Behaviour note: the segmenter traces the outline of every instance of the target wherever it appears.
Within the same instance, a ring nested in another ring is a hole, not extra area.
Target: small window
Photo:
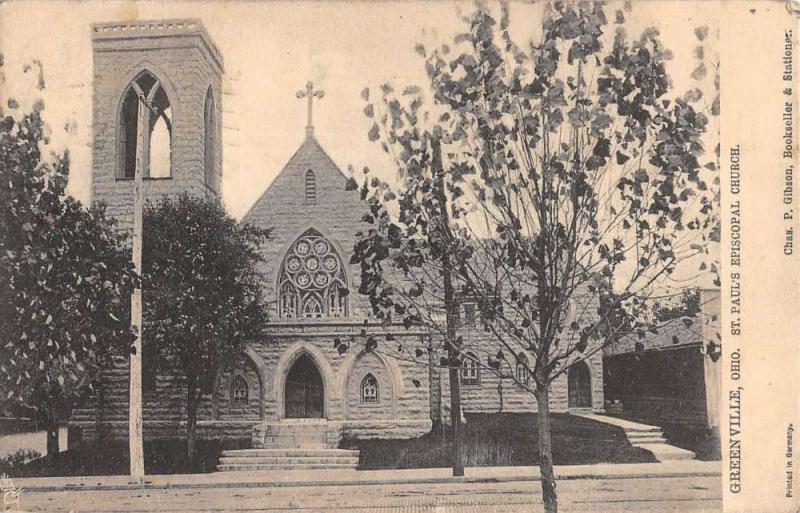
[[[475,303],[471,302],[465,302],[463,305],[464,314],[464,318],[463,322],[464,326],[471,327],[475,327],[475,313],[476,307]]]
[[[204,111],[204,176],[205,182],[208,187],[216,192],[218,189],[216,170],[217,147],[216,140],[216,111],[212,89],[209,87],[206,97]]]
[[[232,402],[234,406],[246,406],[249,402],[249,388],[245,379],[241,376],[236,376],[232,383],[231,390]]]
[[[343,291],[346,291],[344,284],[337,280],[329,290],[328,293],[328,313],[330,317],[339,318],[346,316],[346,297]]]
[[[530,370],[529,361],[527,357],[524,353],[519,353],[517,357],[516,364],[516,377],[519,383],[524,383],[522,384],[528,385],[530,381]]]
[[[314,294],[308,294],[304,301],[303,305],[302,314],[304,318],[318,319],[322,317],[322,305],[318,297]]]
[[[316,203],[316,192],[315,175],[313,171],[310,169],[305,172],[305,203],[310,204]]]
[[[144,370],[142,373],[142,388],[143,392],[148,393],[152,393],[156,392],[157,388],[157,373],[154,371],[150,371]]]
[[[367,374],[362,381],[361,386],[361,403],[379,403],[379,392],[377,379],[371,374]]]
[[[156,392],[157,388],[158,374],[158,363],[159,361],[157,352],[152,344],[143,344],[142,351],[142,370],[141,368],[142,392],[150,394]]]
[[[463,385],[480,385],[480,370],[477,356],[474,353],[470,352],[464,356],[462,363],[461,376]]]

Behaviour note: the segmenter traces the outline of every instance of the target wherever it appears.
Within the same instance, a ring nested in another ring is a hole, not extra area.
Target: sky
[[[230,214],[240,219],[272,181],[305,138],[306,101],[294,96],[311,79],[326,95],[314,105],[315,136],[341,169],[369,167],[386,178],[392,175],[390,159],[366,137],[371,123],[362,112],[361,89],[389,82],[399,87],[426,84],[423,59],[413,51],[417,42],[431,46],[451,42],[454,35],[467,28],[460,16],[473,10],[473,4],[449,2],[168,2],[81,2],[35,1],[0,3],[0,46],[4,55],[5,92],[24,103],[42,95],[45,105],[44,116],[52,131],[52,150],[70,150],[72,165],[68,191],[83,202],[90,200],[92,59],[90,23],[191,17],[200,19],[224,56],[225,68],[223,95],[223,159],[222,200]],[[629,35],[647,26],[658,25],[664,42],[675,54],[669,70],[678,91],[692,87],[687,77],[693,66],[694,28],[708,22],[713,12],[713,2],[651,2],[637,6],[627,15]],[[511,3],[511,34],[521,45],[537,35],[543,4]],[[31,76],[21,71],[33,59],[41,60],[47,87],[41,94],[32,87]],[[623,4],[611,3],[606,10],[609,16]]]

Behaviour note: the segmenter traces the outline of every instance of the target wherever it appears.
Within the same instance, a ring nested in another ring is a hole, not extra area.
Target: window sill
[[[155,181],[170,180],[174,178],[171,176],[167,176],[165,177],[143,177],[143,181]],[[116,177],[114,181],[121,182],[133,182],[135,178],[131,177]]]

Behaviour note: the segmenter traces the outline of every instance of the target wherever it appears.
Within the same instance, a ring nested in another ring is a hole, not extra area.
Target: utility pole
[[[129,437],[130,475],[133,481],[141,483],[144,479],[143,431],[142,422],[142,336],[143,332],[142,317],[142,292],[141,285],[132,292],[131,309],[131,323],[136,331],[136,338],[131,349],[130,361],[129,416]],[[142,277],[143,205],[143,180],[144,168],[148,160],[147,152],[149,129],[150,107],[141,91],[137,90],[139,100],[138,105],[136,159],[134,178],[132,259],[136,274]]]

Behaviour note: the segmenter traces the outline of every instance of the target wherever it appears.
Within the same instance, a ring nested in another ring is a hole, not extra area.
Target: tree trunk
[[[456,303],[452,277],[453,270],[448,249],[445,247],[441,257],[444,299],[446,314],[446,339],[448,350],[448,358],[451,410],[452,456],[452,464],[453,476],[464,476],[464,467],[461,455],[462,449],[461,416],[460,377],[460,361],[458,349],[455,345],[456,335]],[[440,142],[435,139],[432,144],[433,154],[432,158],[433,170],[436,176],[436,194],[440,209],[441,237],[440,244],[446,245],[449,240],[449,219],[448,204],[445,189],[444,169],[442,164]]]
[[[541,478],[544,508],[546,513],[557,513],[558,508],[557,503],[556,484],[553,465],[552,450],[550,414],[549,405],[549,392],[547,384],[543,386],[537,382],[537,391],[536,395],[537,401],[538,437]]]
[[[187,458],[189,470],[193,471],[195,467],[196,429],[198,404],[196,380],[196,376],[190,373],[187,377]]]
[[[451,346],[448,352],[451,410],[452,455],[452,470],[453,476],[464,476],[464,467],[461,455],[462,449],[461,416],[461,409],[459,372],[460,368],[453,363],[458,361],[458,357],[456,351]]]
[[[104,426],[105,421],[107,404],[106,397],[106,383],[104,370],[102,368],[98,377],[97,400],[97,412],[95,424],[95,437],[97,445],[103,446],[107,440],[106,433]]]
[[[51,460],[57,460],[60,456],[59,433],[59,421],[57,413],[53,410],[46,412],[46,430],[47,434],[46,441],[46,446],[47,458]]]

